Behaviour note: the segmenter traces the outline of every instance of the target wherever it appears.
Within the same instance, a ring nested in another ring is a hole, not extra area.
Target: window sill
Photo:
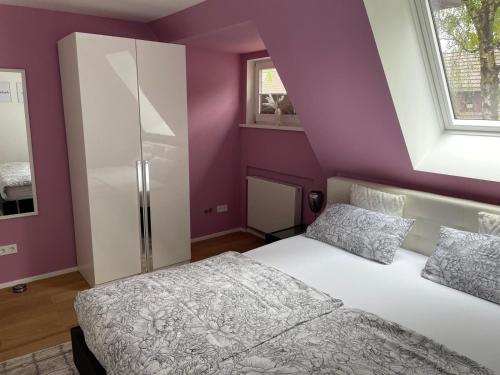
[[[265,124],[239,124],[240,128],[248,128],[259,129],[274,130],[289,131],[304,132],[304,130],[302,127],[298,126],[275,125]]]
[[[414,169],[421,171],[433,173],[442,173],[450,175],[484,180],[491,181],[500,181],[500,170],[498,167],[498,161],[500,158],[500,137],[485,136],[465,134],[459,134],[443,133],[428,150],[426,154],[415,163]]]

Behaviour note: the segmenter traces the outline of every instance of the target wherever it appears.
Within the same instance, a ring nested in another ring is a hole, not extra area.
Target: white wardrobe
[[[189,206],[187,106],[185,47],[177,45],[81,33],[74,33],[59,41],[59,53],[71,181],[76,244],[79,270],[91,286],[190,260],[190,229]]]

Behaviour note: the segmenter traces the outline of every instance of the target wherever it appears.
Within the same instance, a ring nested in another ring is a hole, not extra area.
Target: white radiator
[[[302,188],[299,186],[287,184],[261,178],[248,176],[247,179],[247,226],[262,232],[267,233],[295,226],[301,224]]]

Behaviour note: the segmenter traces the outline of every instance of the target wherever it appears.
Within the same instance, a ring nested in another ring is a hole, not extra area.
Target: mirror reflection
[[[36,201],[34,183],[34,177],[32,165],[30,136],[29,129],[29,118],[27,110],[27,101],[24,71],[18,70],[0,69],[0,219],[36,213]]]

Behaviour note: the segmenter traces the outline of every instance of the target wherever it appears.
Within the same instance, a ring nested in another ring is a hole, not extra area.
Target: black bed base
[[[83,332],[79,326],[71,328],[71,337],[73,354],[73,358],[75,365],[78,370],[80,375],[106,375],[106,371],[98,361],[94,355],[90,350],[86,344]]]
[[[1,212],[3,212],[3,215],[13,215],[18,214],[29,213],[34,212],[34,204],[33,199],[25,199],[14,201],[1,201],[0,204]]]

